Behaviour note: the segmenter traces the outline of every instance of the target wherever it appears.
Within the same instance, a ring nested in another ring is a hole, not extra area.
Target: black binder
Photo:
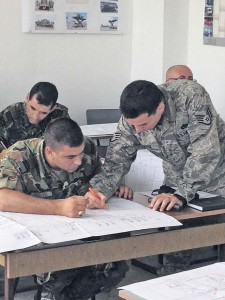
[[[221,209],[225,209],[225,198],[220,196],[216,196],[214,197],[198,199],[195,199],[189,202],[187,205],[192,208],[202,211],[207,211]]]

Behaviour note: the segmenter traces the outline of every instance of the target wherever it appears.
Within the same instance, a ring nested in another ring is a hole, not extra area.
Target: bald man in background
[[[193,74],[191,70],[185,65],[174,65],[169,68],[166,73],[166,82],[169,82],[180,79],[193,80]]]

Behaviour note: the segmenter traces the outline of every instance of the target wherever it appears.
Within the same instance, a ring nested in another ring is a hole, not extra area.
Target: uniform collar
[[[165,85],[159,85],[158,87],[162,92],[164,97],[163,98],[164,103],[165,105],[164,118],[166,118],[169,123],[173,123],[176,118],[176,111],[173,99],[172,98],[169,90],[167,89],[166,89]],[[161,120],[161,124],[162,124],[164,120]]]
[[[44,141],[42,138],[39,145],[39,159],[41,163],[40,166],[40,176],[43,178],[45,178],[47,173],[50,174],[52,169],[47,162],[46,158],[45,160],[44,151]]]

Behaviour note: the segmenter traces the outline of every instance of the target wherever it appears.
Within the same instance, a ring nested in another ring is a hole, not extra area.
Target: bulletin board
[[[221,46],[225,46],[225,0],[205,0],[204,17],[204,23],[203,36],[204,44],[208,45]]]
[[[123,34],[127,32],[126,2],[130,0],[111,0],[113,1],[101,0],[22,0],[22,32],[33,33],[79,33],[83,34],[87,33],[94,34]]]

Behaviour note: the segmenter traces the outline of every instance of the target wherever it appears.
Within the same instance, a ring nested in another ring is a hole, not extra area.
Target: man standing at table
[[[166,73],[166,82],[172,82],[172,81],[180,79],[193,80],[193,73],[190,69],[190,68],[185,65],[174,65],[169,68]],[[163,161],[163,169],[165,177],[164,178],[164,184],[168,185],[169,186],[176,186],[176,174],[170,164],[165,161]]]
[[[64,106],[60,104],[56,103],[58,98],[58,92],[56,87],[54,84],[47,82],[37,82],[32,88],[30,92],[26,97],[25,102],[19,102],[11,105],[4,109],[0,114],[0,125],[1,129],[0,136],[0,160],[3,155],[6,148],[18,141],[36,137],[41,137],[49,121],[56,118],[61,117],[69,117],[68,113],[68,109]]]
[[[154,197],[149,206],[155,210],[171,210],[176,203],[182,207],[194,198],[197,191],[202,190],[225,196],[225,124],[215,110],[208,94],[204,88],[195,81],[181,79],[158,86],[145,80],[138,80],[131,83],[125,88],[121,96],[120,107],[123,116],[119,122],[117,130],[109,146],[102,171],[91,180],[92,186],[109,197],[115,190],[122,177],[128,172],[136,156],[138,150],[145,148],[168,163],[176,174],[176,183],[177,189],[175,193],[163,193]]]
[[[6,151],[0,165],[0,210],[5,211],[25,213],[61,215],[69,217],[82,217],[85,213],[86,207],[90,205],[93,208],[103,208],[105,203],[105,196],[100,193],[97,194],[103,200],[99,202],[88,190],[90,186],[89,182],[92,177],[100,171],[101,166],[94,142],[90,138],[85,138],[76,122],[68,118],[58,118],[49,122],[44,134],[44,139],[35,138],[17,142]],[[37,281],[40,285],[35,300],[58,300],[87,299],[101,291],[110,289],[116,285],[125,275],[128,269],[124,261],[105,264],[50,273],[37,276]]]

